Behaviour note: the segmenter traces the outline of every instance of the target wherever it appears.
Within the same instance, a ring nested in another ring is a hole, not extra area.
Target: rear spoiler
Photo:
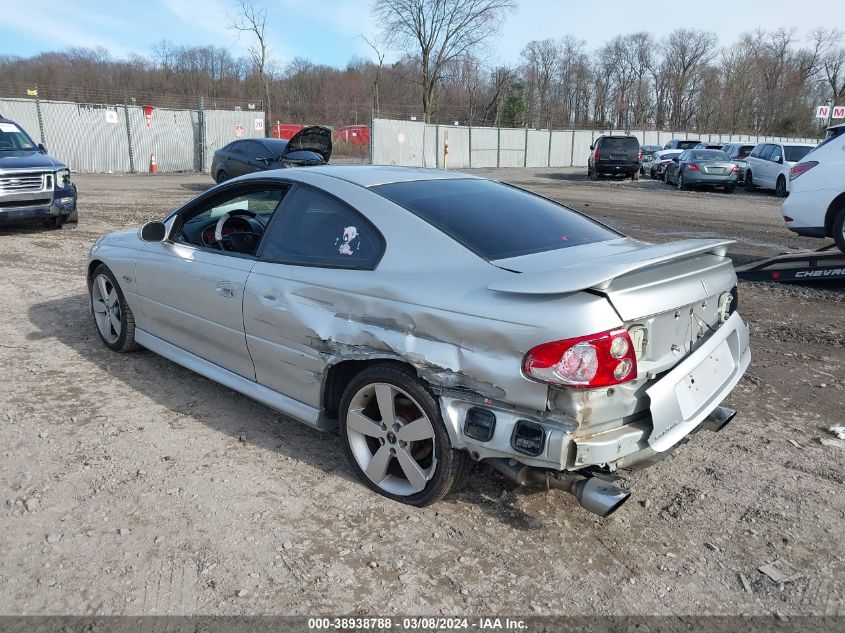
[[[548,271],[518,274],[495,281],[486,287],[490,290],[508,293],[536,295],[549,294],[566,294],[590,288],[604,291],[613,280],[626,274],[704,253],[725,257],[728,245],[735,244],[735,240],[701,239],[689,239],[635,249],[596,260],[589,260],[583,263]]]

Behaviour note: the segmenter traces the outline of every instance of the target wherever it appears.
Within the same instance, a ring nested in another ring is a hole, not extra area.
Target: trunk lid
[[[731,260],[724,256],[732,240],[709,239],[705,240],[693,239],[654,245],[627,238],[614,240],[513,258],[493,262],[496,266],[519,273],[499,278],[488,285],[488,289],[499,292],[527,295],[545,295],[566,294],[583,290],[601,293],[608,298],[622,319],[627,322],[708,300],[732,289],[737,282]]]

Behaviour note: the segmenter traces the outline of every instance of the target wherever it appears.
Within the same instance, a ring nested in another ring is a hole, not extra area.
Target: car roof
[[[283,175],[285,179],[301,180],[315,174],[331,177],[364,187],[371,187],[379,185],[401,182],[454,179],[475,179],[479,177],[464,173],[432,168],[368,165],[324,165],[305,167],[281,171],[279,175]],[[255,177],[266,177],[273,172],[256,172]]]

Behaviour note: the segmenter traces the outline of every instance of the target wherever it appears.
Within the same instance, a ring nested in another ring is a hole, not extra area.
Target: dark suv
[[[588,159],[588,174],[591,180],[597,180],[602,174],[622,174],[635,180],[639,179],[642,154],[639,141],[636,137],[627,135],[598,137],[590,147],[592,151]]]
[[[75,185],[70,181],[70,171],[66,165],[48,156],[44,145],[36,144],[28,134],[14,122],[0,116],[0,223],[15,222],[29,220],[41,220],[48,228],[60,228],[64,223],[77,221],[77,194]]]

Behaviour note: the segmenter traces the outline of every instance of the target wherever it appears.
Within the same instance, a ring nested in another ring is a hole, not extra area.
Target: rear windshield
[[[829,128],[828,129],[826,138],[813,149],[817,149],[836,139],[845,134],[845,125],[841,125]]]
[[[813,147],[797,146],[784,146],[785,158],[786,162],[797,162],[804,158],[808,153],[814,149]]]
[[[602,142],[602,148],[611,151],[623,151],[631,149],[638,151],[639,147],[639,141],[634,137],[605,137]]]
[[[694,140],[676,141],[677,148],[684,149],[690,149],[695,147],[700,144],[700,141]]]
[[[753,150],[755,146],[753,145],[745,145],[747,146],[742,146],[738,148],[736,158],[740,159],[747,158]]]
[[[572,210],[547,199],[508,185],[481,179],[446,179],[394,183],[376,186],[372,190],[402,206],[434,226],[486,260],[497,260],[618,238],[619,234]]]
[[[729,160],[727,154],[720,150],[694,150],[693,155],[694,159],[699,160]]]

